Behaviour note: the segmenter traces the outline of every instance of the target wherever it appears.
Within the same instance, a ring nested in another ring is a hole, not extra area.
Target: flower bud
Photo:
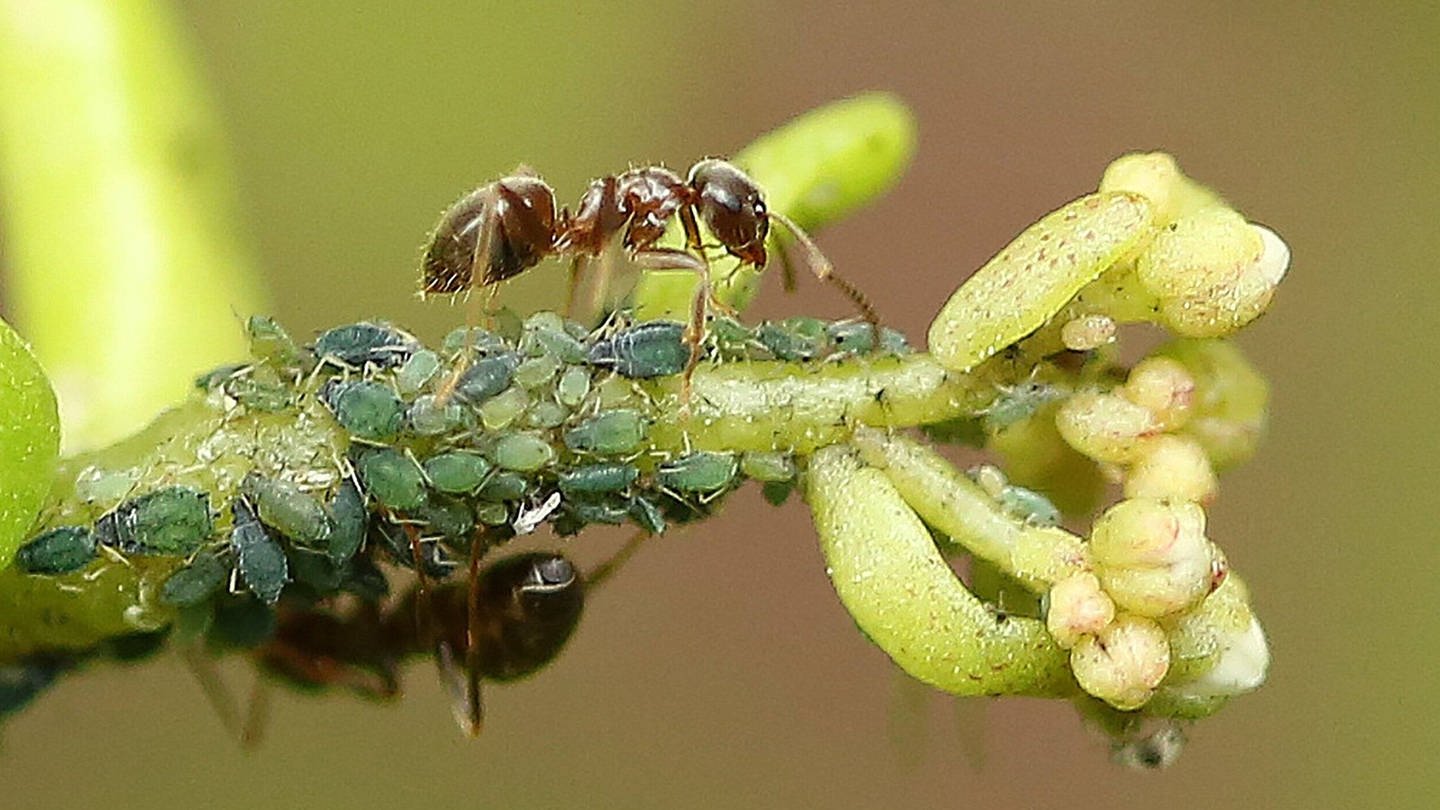
[[[1203,504],[1214,498],[1218,485],[1207,455],[1196,440],[1186,437],[1166,435],[1150,439],[1125,475],[1124,492],[1126,498],[1145,498],[1184,501]]]
[[[1120,389],[1120,393],[1128,400],[1149,410],[1163,430],[1172,431],[1182,426],[1188,418],[1193,408],[1196,384],[1194,379],[1180,362],[1172,358],[1161,356],[1156,356],[1144,359],[1132,369],[1125,385]]]
[[[1169,645],[1164,631],[1151,619],[1123,614],[1097,635],[1087,635],[1081,638],[1072,650],[1070,660],[1073,674],[1083,690],[1120,710],[1133,710],[1141,707],[1149,700],[1169,669]]]
[[[1165,152],[1128,154],[1117,159],[1108,166],[1099,185],[1099,191],[1126,191],[1139,194],[1149,199],[1154,209],[1156,227],[1162,227],[1195,210],[1220,204],[1220,200],[1213,192],[1190,179],[1182,173],[1173,157]]]
[[[1160,300],[1160,319],[1179,334],[1191,337],[1213,337],[1231,334],[1263,313],[1289,265],[1289,248],[1271,230],[1247,223],[1241,215],[1230,209],[1217,206],[1200,210],[1162,229],[1137,260],[1137,274],[1143,286]]]
[[[1204,535],[1205,515],[1201,507],[1192,503],[1162,501],[1148,498],[1136,498],[1118,502],[1095,522],[1089,544],[1090,555],[1101,583],[1119,608],[1147,617],[1158,617],[1184,610],[1198,603],[1211,590],[1215,549]]]
[[[1194,404],[1182,431],[1200,442],[1210,460],[1212,468],[1219,471],[1243,462],[1253,454],[1265,426],[1268,395],[1268,384],[1235,346],[1224,340],[1177,340],[1160,349],[1158,353],[1182,362],[1195,381]]]
[[[1118,395],[1089,391],[1076,393],[1061,406],[1056,415],[1056,425],[1061,435],[1074,449],[1095,460],[1118,463],[1129,463],[1140,448],[1142,440],[1162,431],[1150,411]]]
[[[1046,620],[1050,634],[1061,648],[1069,649],[1075,646],[1082,636],[1098,634],[1114,620],[1115,606],[1110,597],[1102,590],[1099,580],[1093,573],[1086,572],[1070,576],[1056,583],[1049,592],[1049,603]]]
[[[1174,677],[1165,686],[1168,695],[1180,700],[1198,700],[1229,697],[1256,689],[1265,681],[1269,662],[1269,652],[1265,636],[1249,605],[1247,590],[1239,578],[1231,575],[1196,609],[1176,622],[1170,640],[1175,666]]]

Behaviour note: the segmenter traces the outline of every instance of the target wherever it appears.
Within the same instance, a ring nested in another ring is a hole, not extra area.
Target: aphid
[[[88,526],[63,526],[43,533],[19,548],[15,557],[15,564],[26,573],[56,575],[70,573],[86,567],[96,556],[96,537]]]
[[[234,524],[230,537],[230,544],[236,555],[237,570],[252,594],[266,605],[275,605],[290,578],[286,556],[280,545],[246,502],[237,498],[232,505]]]

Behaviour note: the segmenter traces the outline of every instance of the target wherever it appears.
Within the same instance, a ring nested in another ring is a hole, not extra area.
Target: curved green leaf
[[[60,434],[56,400],[48,379],[26,343],[4,321],[0,321],[0,570],[8,566],[36,516],[53,478],[58,458]]]

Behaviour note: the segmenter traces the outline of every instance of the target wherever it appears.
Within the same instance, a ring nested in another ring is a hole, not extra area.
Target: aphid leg
[[[791,234],[800,250],[799,261],[817,278],[836,286],[856,307],[872,328],[872,345],[878,350],[880,323],[878,314],[866,296],[852,284],[835,274],[833,266],[810,237],[797,223],[782,214],[772,212],[767,216]],[[788,273],[792,257],[788,245],[777,239],[784,264]],[[793,285],[793,275],[789,279]]]
[[[472,269],[471,288],[467,291],[466,314],[466,331],[459,359],[454,370],[439,388],[436,395],[436,404],[442,407],[447,404],[471,362],[474,345],[474,331],[479,324],[482,313],[487,312],[495,296],[495,285],[485,278],[499,226],[498,218],[495,213],[497,205],[497,197],[493,187],[488,192],[484,201],[485,213],[482,218],[481,229],[472,258]],[[474,293],[476,285],[480,287],[481,295],[477,297]]]

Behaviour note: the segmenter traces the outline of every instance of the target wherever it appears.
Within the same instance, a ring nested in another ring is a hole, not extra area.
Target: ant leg
[[[457,716],[461,721],[462,729],[471,737],[479,736],[483,727],[483,712],[482,687],[480,673],[480,630],[481,622],[479,577],[480,573],[480,562],[486,543],[485,531],[476,531],[472,539],[468,574],[466,639],[465,672],[465,696],[463,718],[457,705]]]
[[[494,285],[486,278],[494,243],[498,234],[499,224],[496,212],[498,198],[492,189],[485,199],[481,228],[471,260],[472,273],[470,289],[467,293],[466,330],[459,361],[451,374],[438,389],[435,402],[441,407],[447,404],[471,362],[474,345],[474,330],[479,324],[481,313],[489,308],[495,294]],[[473,295],[476,284],[482,288],[482,296],[478,298]]]
[[[576,319],[575,306],[581,282],[581,278],[589,263],[589,257],[581,253],[577,253],[573,258],[570,266],[566,300],[564,311],[564,317],[568,320]]]
[[[685,332],[684,338],[690,352],[683,374],[681,393],[682,408],[688,403],[691,377],[701,357],[705,332],[705,322],[711,295],[708,263],[687,251],[670,248],[650,248],[632,253],[632,261],[638,266],[645,269],[683,269],[695,272],[701,281],[692,300],[690,321]]]
[[[652,536],[650,532],[642,529],[638,531],[627,540],[622,546],[588,575],[583,578],[586,588],[596,588],[618,572],[621,567],[630,560],[644,542]]]
[[[252,687],[245,721],[240,733],[240,744],[244,750],[255,750],[261,742],[270,717],[270,688],[257,669]]]
[[[787,230],[795,239],[801,250],[801,261],[816,278],[836,286],[857,308],[872,329],[872,343],[878,350],[880,321],[878,314],[868,299],[858,288],[835,273],[833,266],[810,237],[800,226],[782,214],[771,212],[768,216]],[[788,268],[791,257],[786,245],[781,242],[781,253]]]
[[[187,668],[201,690],[206,700],[219,719],[225,732],[234,739],[244,742],[244,732],[236,702],[226,686],[214,661],[207,656],[198,645],[186,645],[181,648],[181,656]]]

